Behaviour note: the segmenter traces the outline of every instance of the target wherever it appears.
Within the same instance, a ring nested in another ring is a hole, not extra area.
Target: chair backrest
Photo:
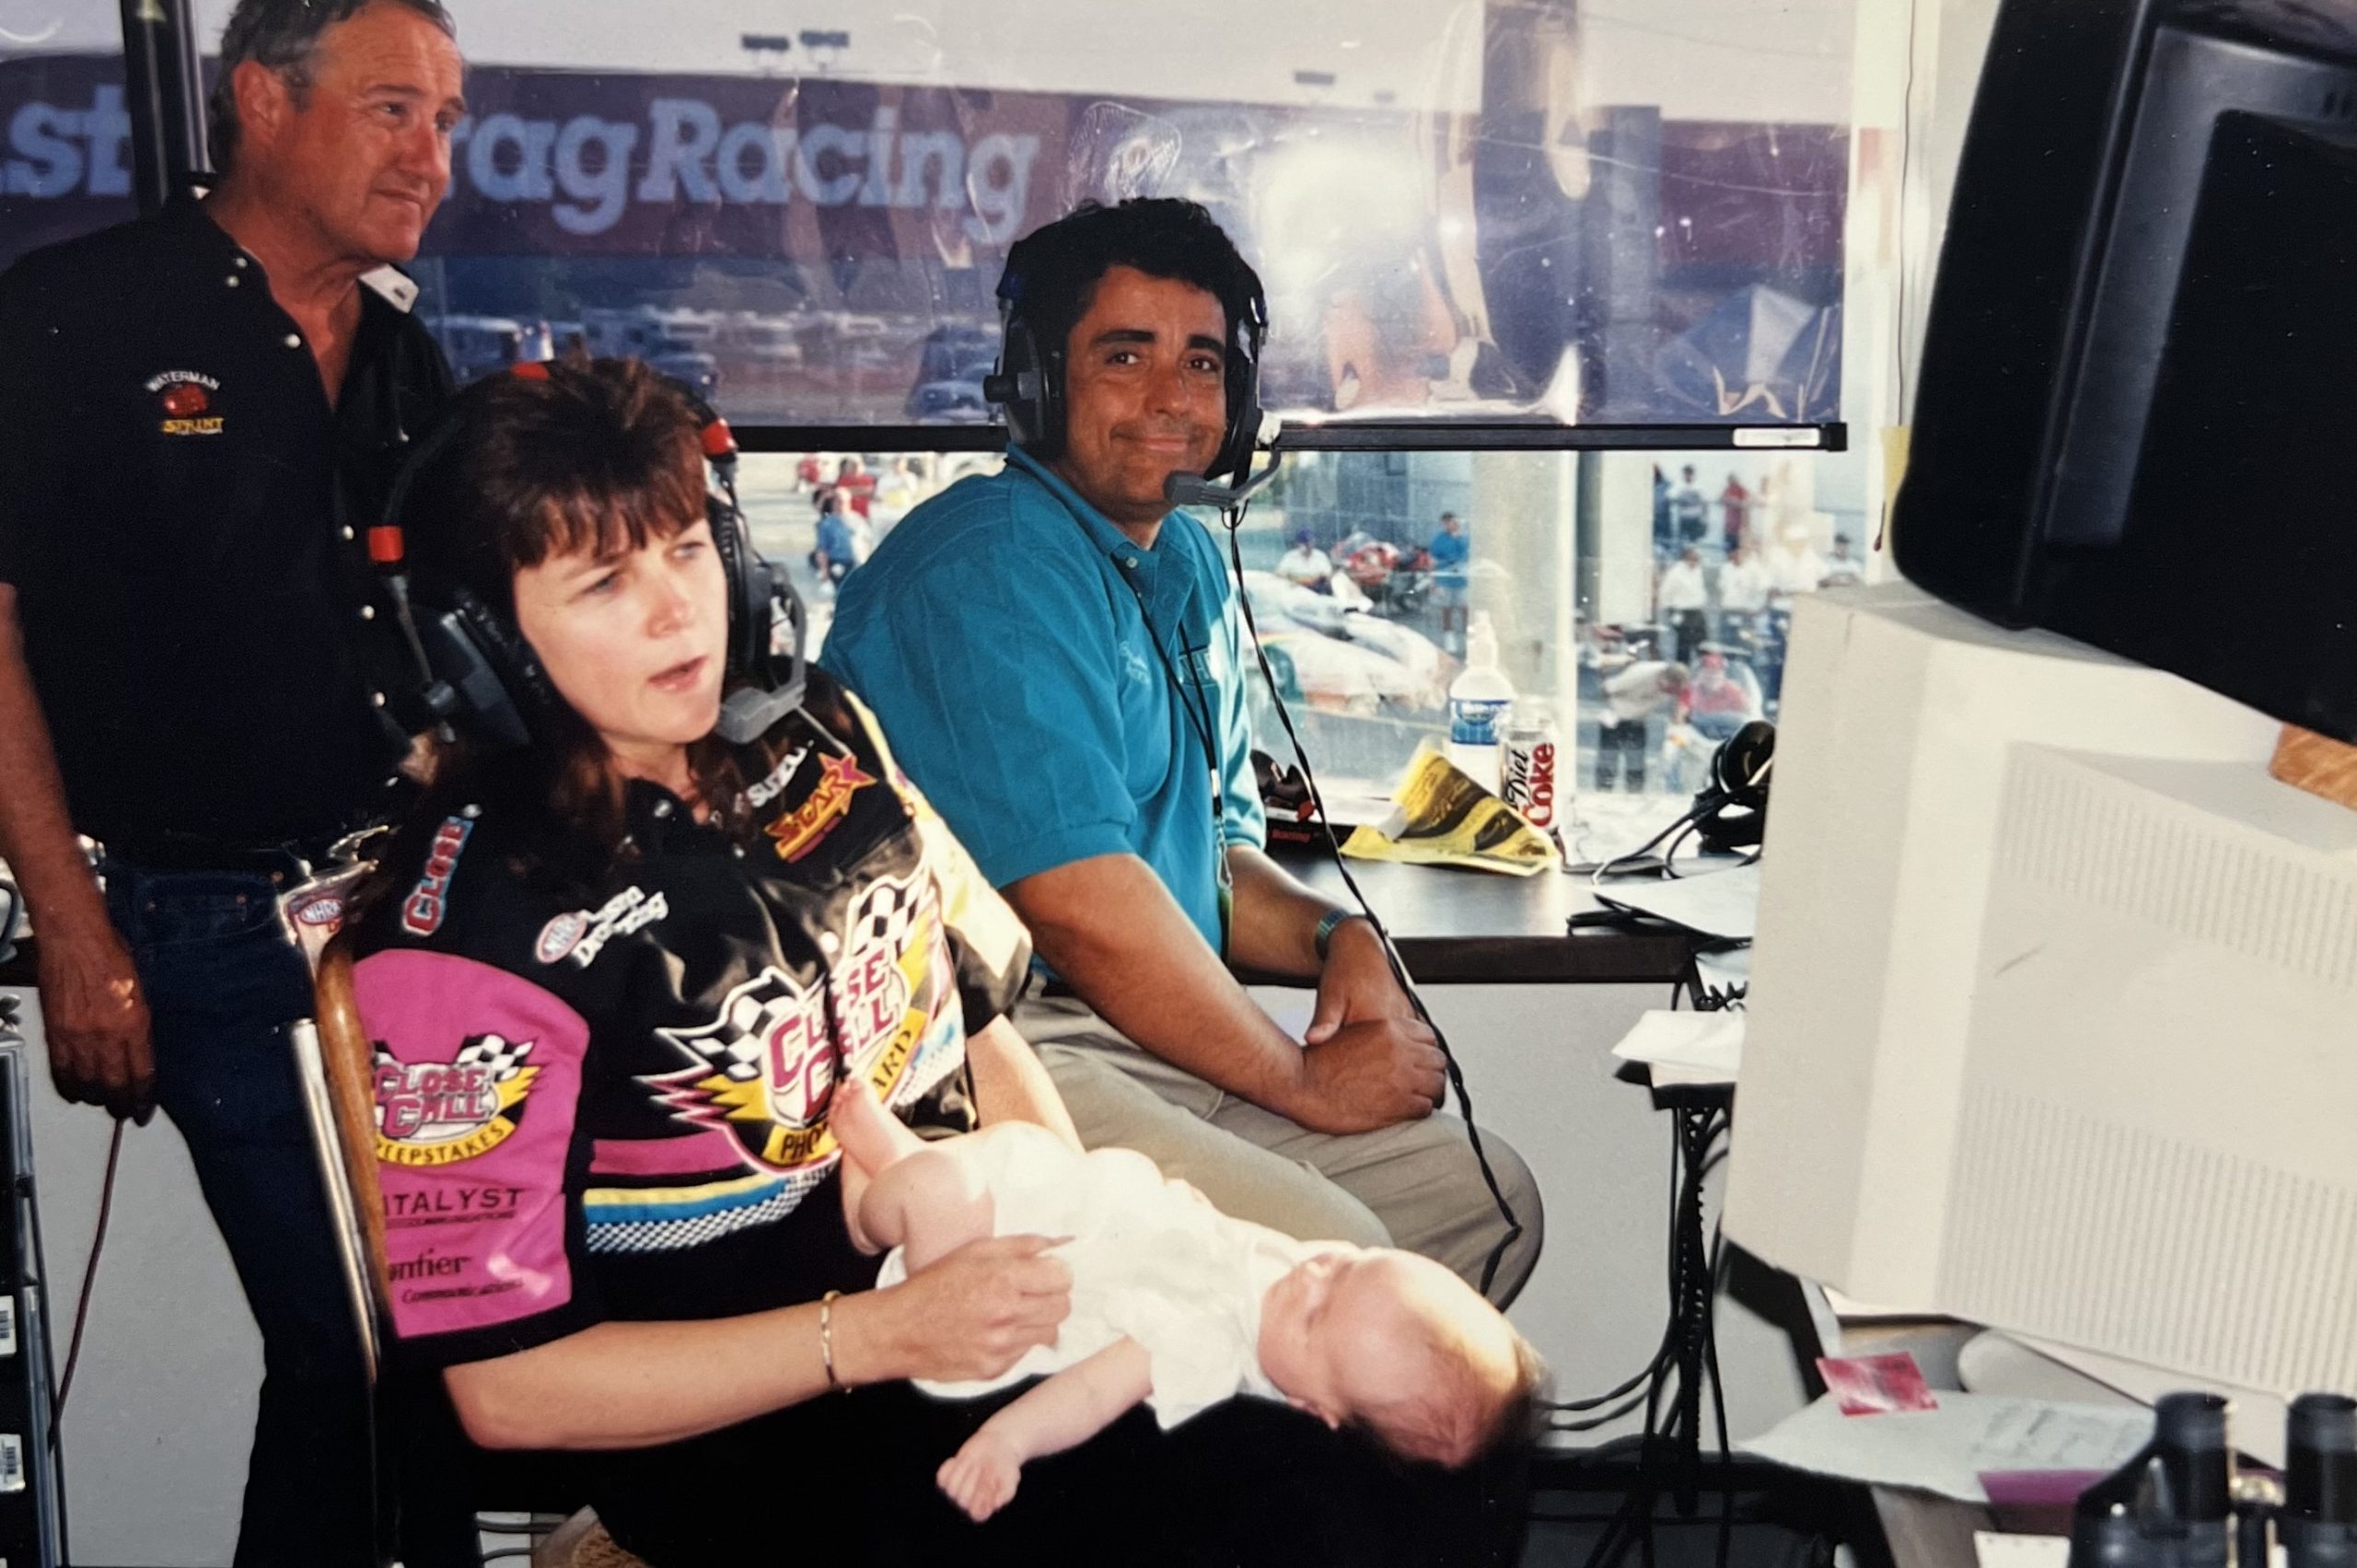
[[[323,1182],[338,1222],[347,1282],[373,1379],[390,1318],[385,1213],[377,1169],[372,1050],[354,1002],[350,952],[337,941],[323,953],[314,973],[315,1019],[297,1022],[291,1030]]]

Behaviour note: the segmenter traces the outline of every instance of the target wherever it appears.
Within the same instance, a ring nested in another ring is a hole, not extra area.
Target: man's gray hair
[[[319,38],[329,29],[377,3],[401,6],[424,17],[455,41],[455,24],[441,0],[238,0],[222,34],[217,73],[207,99],[207,145],[214,173],[226,176],[232,166],[239,131],[233,83],[237,66],[250,60],[281,75],[300,105],[309,91]]]

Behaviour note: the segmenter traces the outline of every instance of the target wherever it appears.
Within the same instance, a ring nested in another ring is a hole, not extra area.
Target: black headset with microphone
[[[461,426],[462,413],[443,419],[407,456],[389,493],[382,523],[369,530],[369,553],[385,580],[422,679],[401,716],[414,731],[448,724],[492,746],[521,749],[545,737],[549,719],[563,703],[513,618],[459,584],[418,584],[414,606],[407,569],[406,516],[412,489],[452,444]],[[706,504],[714,543],[726,575],[728,615],[724,699],[716,730],[732,744],[754,740],[802,703],[807,687],[807,611],[785,574],[775,570],[753,545],[735,490],[737,446],[724,418],[690,388],[667,377],[697,420],[699,446],[709,472]],[[545,380],[567,368],[525,361],[502,373]]]
[[[1025,303],[1028,274],[1026,251],[1037,236],[1018,242],[1009,253],[997,290],[1004,341],[998,366],[982,382],[985,401],[1002,406],[1012,442],[1037,459],[1049,463],[1062,455],[1066,435],[1066,346],[1047,341]],[[1268,328],[1266,298],[1256,284],[1239,313],[1229,300],[1221,302],[1227,318],[1227,341],[1225,351],[1225,421],[1220,446],[1204,476],[1173,475],[1172,482],[1191,481],[1199,486],[1225,474],[1239,487],[1247,481],[1264,420],[1260,400],[1260,356]],[[1173,495],[1175,503],[1194,504],[1190,498]],[[1217,505],[1216,494],[1201,498]]]

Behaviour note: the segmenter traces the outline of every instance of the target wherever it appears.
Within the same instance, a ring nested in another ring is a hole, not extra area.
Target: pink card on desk
[[[1816,1362],[1829,1392],[1836,1398],[1844,1415],[1856,1416],[1937,1409],[1937,1404],[1910,1353],[1900,1353],[1856,1357],[1821,1357]]]

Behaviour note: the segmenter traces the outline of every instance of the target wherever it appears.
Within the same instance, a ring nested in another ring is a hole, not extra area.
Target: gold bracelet
[[[839,1290],[828,1290],[821,1297],[819,1326],[823,1366],[830,1391],[844,1391],[846,1387],[838,1376],[832,1353],[831,1334],[831,1307],[843,1293]]]

